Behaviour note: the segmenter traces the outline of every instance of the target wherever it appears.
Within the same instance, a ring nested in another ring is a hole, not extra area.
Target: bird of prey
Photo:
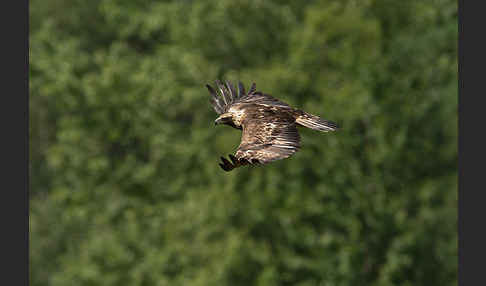
[[[219,115],[214,122],[216,124],[225,124],[242,131],[241,142],[235,154],[229,155],[230,161],[221,156],[222,163],[218,163],[224,171],[230,171],[238,167],[246,165],[263,164],[289,157],[300,149],[300,137],[296,126],[301,126],[324,132],[335,131],[339,128],[336,123],[294,108],[283,102],[269,95],[256,90],[256,86],[254,82],[249,91],[245,93],[245,88],[241,82],[238,83],[238,90],[229,80],[224,83],[216,79],[216,90],[208,84],[205,84],[211,96],[210,101],[213,108]]]

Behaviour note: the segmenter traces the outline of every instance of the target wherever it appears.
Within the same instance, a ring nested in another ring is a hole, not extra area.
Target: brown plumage
[[[300,149],[300,137],[296,126],[302,126],[324,132],[337,130],[338,126],[333,122],[291,107],[287,104],[267,94],[257,91],[254,82],[247,94],[243,85],[240,81],[237,89],[228,81],[224,84],[216,80],[216,91],[210,85],[206,85],[211,95],[210,101],[214,109],[220,116],[215,120],[215,124],[226,124],[243,131],[241,141],[235,155],[229,155],[230,161],[222,157],[222,163],[219,164],[223,170],[230,171],[237,167],[246,165],[265,164],[280,159],[288,158]]]

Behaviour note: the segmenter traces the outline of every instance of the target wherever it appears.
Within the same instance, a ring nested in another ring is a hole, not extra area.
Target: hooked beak
[[[228,120],[233,115],[226,113],[219,116],[219,117],[215,119],[214,124],[216,125],[221,124]]]
[[[215,119],[217,120],[214,121],[214,125],[216,125],[220,124],[223,119],[221,116]]]

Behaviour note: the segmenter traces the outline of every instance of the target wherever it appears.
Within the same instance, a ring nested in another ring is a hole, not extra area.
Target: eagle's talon
[[[223,160],[224,165],[232,165],[228,160],[223,157],[221,157],[222,162]]]
[[[239,161],[236,157],[231,154],[229,154],[229,157],[235,166],[237,163],[239,163]]]

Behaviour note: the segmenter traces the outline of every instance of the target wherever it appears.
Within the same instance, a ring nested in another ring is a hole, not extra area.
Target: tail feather
[[[334,122],[327,120],[325,120],[317,116],[307,113],[303,113],[296,118],[296,123],[308,128],[324,132],[335,131],[339,129],[339,126]]]

